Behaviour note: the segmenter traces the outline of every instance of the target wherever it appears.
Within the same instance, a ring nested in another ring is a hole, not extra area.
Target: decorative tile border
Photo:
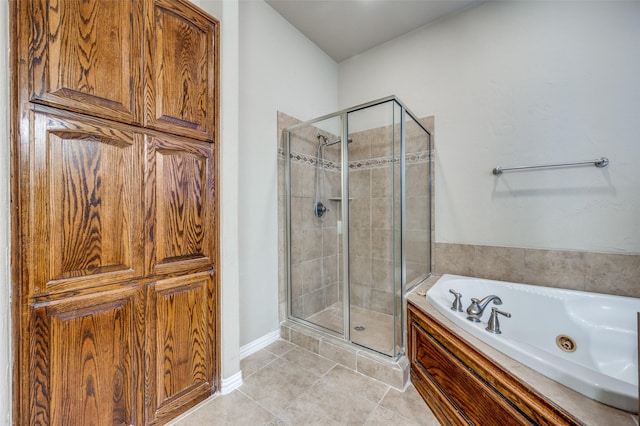
[[[372,169],[384,167],[394,163],[399,163],[400,159],[389,156],[385,157],[374,158],[363,160],[356,160],[349,163],[349,169]],[[429,151],[420,151],[422,152],[411,153],[405,156],[405,164],[423,163],[429,161],[430,159]]]
[[[318,164],[317,157],[301,153],[291,152],[289,158],[294,162],[312,166],[314,167]],[[329,160],[325,159],[323,164],[326,169],[331,170],[338,171],[341,169],[340,164]],[[284,158],[284,153],[280,154],[279,151],[279,158]]]
[[[398,163],[400,159],[389,156],[368,159],[364,160],[356,160],[349,163],[349,168],[358,170],[373,169],[385,167],[393,163]],[[407,164],[413,164],[433,161],[434,157],[434,152],[424,151],[407,154],[404,162]],[[294,162],[312,166],[317,166],[318,162],[316,157],[306,154],[295,152],[291,152],[289,158]],[[339,171],[341,168],[339,163],[324,159],[324,167],[331,170]],[[278,148],[278,157],[284,160],[284,149]]]

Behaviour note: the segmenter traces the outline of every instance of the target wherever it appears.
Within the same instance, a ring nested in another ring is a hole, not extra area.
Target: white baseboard
[[[240,348],[239,355],[240,359],[243,359],[276,341],[280,339],[280,330],[278,329],[259,338],[245,345]]]
[[[243,384],[242,371],[240,371],[228,378],[223,378],[221,382],[221,387],[220,394],[225,395],[230,393],[234,390],[238,388]]]

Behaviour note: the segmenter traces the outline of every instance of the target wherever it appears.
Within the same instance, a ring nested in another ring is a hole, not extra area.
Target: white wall
[[[242,1],[240,5],[240,44],[239,185],[240,331],[240,341],[242,346],[278,329],[278,307],[277,174],[277,110],[302,119],[309,119],[337,110],[338,65],[307,39],[263,1]]]
[[[640,130],[640,2],[494,2],[484,3],[340,63],[339,108],[346,107],[391,94],[397,94],[418,116],[435,115],[436,155],[436,241],[440,242],[636,253],[640,253]],[[493,167],[591,159],[607,155],[612,163],[605,170],[592,167],[505,174],[497,179],[490,173]]]
[[[239,357],[240,339],[238,231],[238,122],[239,104],[238,100],[239,86],[239,5],[237,1],[230,0],[195,0],[194,3],[220,20],[220,82],[220,123],[221,121],[219,170],[220,182],[220,237],[221,263],[220,267],[221,299],[221,335],[222,379],[229,379],[241,370]]]
[[[9,66],[9,33],[8,2],[0,2],[0,20],[3,24],[0,33],[0,99],[6,100],[0,104],[0,258],[0,280],[2,284],[0,290],[0,423],[11,424],[11,406],[12,373],[11,366],[12,361],[11,348],[11,310],[10,237],[10,158],[9,107],[9,83],[10,79]]]

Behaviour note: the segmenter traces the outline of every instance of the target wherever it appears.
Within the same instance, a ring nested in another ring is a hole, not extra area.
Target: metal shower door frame
[[[350,330],[350,242],[349,231],[350,227],[349,206],[349,158],[348,143],[341,144],[341,182],[342,248],[343,333],[341,334],[298,317],[292,313],[291,228],[291,140],[291,131],[333,118],[340,117],[341,123],[341,141],[347,141],[349,132],[347,114],[392,101],[400,108],[400,209],[401,215],[400,222],[400,263],[401,267],[400,280],[400,297],[403,298],[406,291],[406,257],[404,252],[406,239],[406,191],[405,180],[406,176],[405,123],[407,116],[411,117],[415,123],[423,129],[429,138],[429,153],[432,151],[432,136],[430,131],[424,127],[417,118],[396,96],[392,95],[323,116],[284,129],[285,145],[285,184],[286,188],[285,213],[285,236],[286,244],[285,253],[287,288],[287,318],[294,320],[312,328],[341,338],[353,344],[358,344],[351,341]],[[395,359],[402,355],[406,346],[406,336],[404,324],[402,324],[401,350],[392,355],[384,354]],[[399,315],[401,323],[405,320],[404,308],[398,313],[394,302],[394,321]],[[429,167],[429,195],[431,200],[433,173],[431,161]],[[433,264],[434,253],[429,249],[429,266]],[[429,230],[433,221],[431,212],[429,212]],[[431,245],[433,240],[433,233],[429,231]],[[394,347],[397,340],[394,326]],[[381,353],[373,349],[358,345],[374,352]],[[433,273],[430,266],[428,277]]]

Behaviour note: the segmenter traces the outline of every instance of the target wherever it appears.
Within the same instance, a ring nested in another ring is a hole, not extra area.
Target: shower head
[[[324,135],[318,132],[316,136],[319,140],[322,139],[320,143],[324,145],[325,146],[329,146],[340,143],[341,142],[341,138],[339,137],[333,141],[329,141],[327,136]],[[349,144],[350,143],[352,142],[352,138],[348,138],[347,140]]]
[[[327,145],[328,140],[327,136],[324,135],[319,132],[317,132],[316,136],[317,138],[322,144]],[[322,139],[322,141],[319,140]]]

